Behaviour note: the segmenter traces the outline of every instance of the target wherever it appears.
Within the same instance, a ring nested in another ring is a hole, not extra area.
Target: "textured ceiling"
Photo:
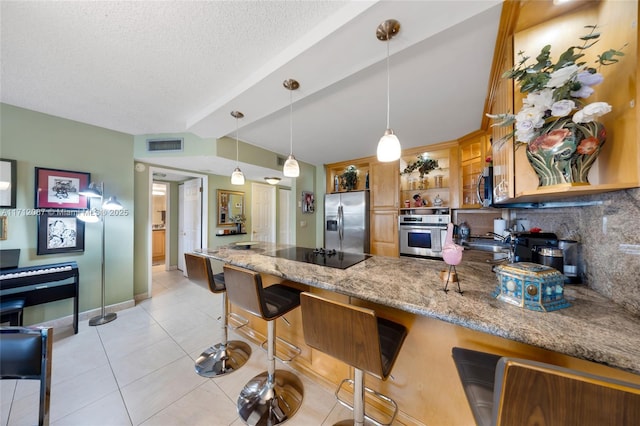
[[[288,77],[300,81],[302,87],[294,93],[294,153],[298,159],[317,165],[375,154],[376,143],[386,127],[386,45],[375,38],[376,25],[388,18],[398,19],[402,26],[400,34],[389,43],[391,82],[391,124],[405,148],[449,140],[479,128],[500,14],[500,0],[379,2],[351,1],[133,1],[121,2],[1,1],[0,98],[2,102],[131,134],[190,132],[209,139],[235,134],[235,121],[228,112],[240,109],[245,115],[240,128],[240,139],[286,156],[289,152],[289,93],[281,84]],[[192,170],[205,167],[195,162]]]

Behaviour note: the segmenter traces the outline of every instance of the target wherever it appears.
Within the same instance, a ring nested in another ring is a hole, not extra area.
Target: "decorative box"
[[[498,286],[492,295],[502,301],[531,310],[546,312],[571,306],[564,298],[564,275],[552,267],[533,263],[522,262],[496,266],[495,270],[498,281]]]

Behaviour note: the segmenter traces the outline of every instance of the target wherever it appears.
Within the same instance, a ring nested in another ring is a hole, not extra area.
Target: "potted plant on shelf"
[[[426,157],[424,154],[422,154],[417,156],[417,161],[408,164],[401,174],[409,174],[417,170],[418,170],[421,179],[427,174],[431,171],[439,167],[437,160]]]
[[[355,165],[349,165],[345,170],[340,176],[340,183],[341,187],[348,191],[354,190],[357,186],[358,178],[358,171]]]

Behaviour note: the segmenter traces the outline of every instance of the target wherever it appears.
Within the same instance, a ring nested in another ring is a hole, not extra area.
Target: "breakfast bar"
[[[581,285],[565,285],[565,298],[572,306],[551,312],[530,311],[495,299],[492,294],[497,284],[496,277],[487,263],[463,260],[456,269],[463,295],[454,291],[445,292],[440,273],[448,267],[442,261],[401,257],[366,256],[346,268],[322,265],[304,258],[294,259],[282,253],[291,253],[292,246],[262,243],[248,246],[224,246],[196,251],[213,260],[246,268],[260,273],[273,283],[285,279],[300,283],[306,291],[317,292],[352,303],[373,308],[382,315],[403,323],[410,331],[396,364],[393,380],[383,382],[367,377],[367,381],[397,399],[401,411],[399,422],[410,424],[472,424],[473,420],[451,359],[451,348],[456,346],[547,362],[640,384],[640,318],[595,292]],[[304,347],[302,359],[292,365],[315,375],[329,386],[348,375],[348,369],[333,364],[320,354]],[[301,323],[293,317],[292,330],[282,330],[298,344],[302,341]],[[310,253],[311,257],[327,255]]]

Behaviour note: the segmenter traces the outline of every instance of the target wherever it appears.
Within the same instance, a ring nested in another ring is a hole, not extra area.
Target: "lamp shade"
[[[300,174],[300,170],[299,165],[293,154],[290,154],[284,164],[283,169],[283,173],[285,177],[298,177]]]
[[[111,196],[102,206],[102,208],[106,210],[122,210],[123,208],[122,204],[119,202],[115,196]]]
[[[242,172],[239,167],[236,167],[233,172],[231,176],[231,184],[236,185],[243,185],[245,182],[245,178]]]
[[[396,136],[391,129],[387,129],[385,133],[378,143],[377,150],[377,157],[378,161],[385,162],[389,162],[394,161],[399,159],[401,155],[401,146],[399,140]]]
[[[92,182],[93,183],[90,183],[89,187],[83,190],[79,191],[79,194],[90,198],[98,198],[102,196],[102,193],[97,184]]]
[[[77,219],[87,223],[94,223],[99,221],[100,219],[98,215],[99,214],[97,214],[91,210],[85,210],[77,215]]]

